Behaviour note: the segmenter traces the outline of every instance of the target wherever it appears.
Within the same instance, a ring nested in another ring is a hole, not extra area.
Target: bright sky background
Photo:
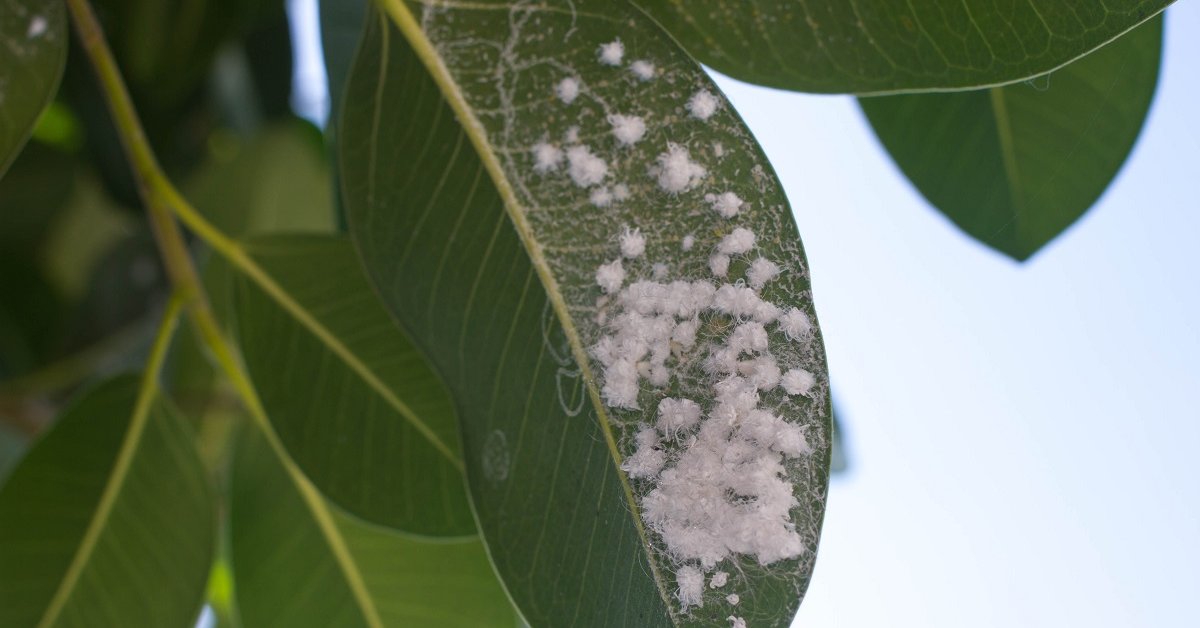
[[[1200,627],[1200,279],[1200,128],[1195,121],[1200,94],[1200,2],[1181,2],[1168,11],[1165,61],[1156,100],[1137,147],[1118,178],[1087,216],[1030,261],[1019,265],[965,237],[915,192],[881,149],[852,98],[805,96],[717,79],[762,143],[790,197],[808,253],[839,407],[845,419],[851,470],[833,480],[817,570],[795,625],[809,627],[987,628],[992,627]],[[297,106],[319,117],[325,104],[319,50],[301,53]],[[315,0],[292,0],[304,23],[315,23]]]

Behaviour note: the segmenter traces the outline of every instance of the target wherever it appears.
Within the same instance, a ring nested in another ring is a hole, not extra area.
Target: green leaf
[[[625,228],[638,228],[647,240],[645,254],[624,264],[630,282],[652,277],[654,263],[663,263],[669,279],[709,281],[709,253],[737,226],[757,232],[758,253],[778,263],[783,273],[761,293],[782,308],[798,307],[814,320],[803,252],[787,201],[760,149],[705,74],[650,21],[617,2],[577,0],[534,5],[385,3],[390,17],[371,18],[349,79],[339,133],[343,199],[357,248],[383,300],[446,381],[458,410],[471,497],[492,559],[517,605],[532,626],[729,625],[728,617],[742,617],[754,625],[788,625],[809,581],[822,517],[829,465],[829,403],[825,362],[819,335],[794,343],[770,326],[770,346],[783,369],[804,367],[816,375],[811,397],[790,397],[775,389],[762,393],[763,404],[804,429],[813,453],[783,461],[796,503],[785,515],[795,527],[796,556],[762,565],[750,554],[733,554],[713,567],[732,574],[724,589],[702,589],[703,606],[682,610],[675,593],[683,565],[698,561],[667,550],[658,528],[643,522],[643,502],[656,480],[627,478],[621,467],[634,451],[639,424],[654,422],[658,400],[667,395],[693,398],[707,410],[714,405],[714,379],[702,369],[707,344],[721,342],[736,320],[706,308],[699,322],[700,343],[670,359],[676,376],[664,390],[636,381],[639,411],[604,405],[605,367],[588,352],[611,331],[598,316],[618,316],[620,303],[603,299],[595,278],[598,267],[620,256],[618,238]],[[563,163],[555,171],[535,172],[534,145],[576,135],[609,169],[589,190],[574,184]],[[706,169],[665,183],[686,188],[667,194],[651,171],[672,142]],[[647,132],[634,146],[618,147],[608,115],[642,116]],[[747,201],[735,220],[720,217],[704,196],[733,192]],[[597,47],[619,37],[625,47],[622,68],[599,63]],[[685,103],[705,89],[717,111],[705,121],[690,116]],[[568,106],[555,93],[565,78],[578,79],[581,93]],[[728,281],[739,281],[753,256],[735,254]],[[686,439],[665,445],[672,464],[690,445]],[[636,58],[655,65],[643,81],[628,64]],[[716,492],[715,505],[733,508],[720,484],[696,488]],[[694,237],[693,249],[680,248],[686,235]],[[725,601],[732,592],[742,599],[737,607]]]
[[[237,279],[236,301],[237,327],[246,363],[277,433],[293,458],[311,480],[332,501],[366,520],[420,534],[446,536],[475,535],[475,524],[466,499],[456,418],[446,390],[385,310],[366,280],[349,240],[327,236],[281,236],[252,240],[245,250],[286,296],[286,304],[244,275]]]
[[[1025,2],[995,2],[991,0],[941,0],[903,3],[892,0],[756,0],[748,3],[725,0],[634,0],[702,63],[742,81],[805,92],[866,94],[918,90],[977,88],[1012,82],[1049,72],[1095,50],[1163,10],[1173,0],[1115,0],[1097,3],[1087,0],[1029,0]]]
[[[54,96],[65,65],[68,41],[67,26],[64,3],[60,0],[0,0],[0,177],[2,177],[28,138],[39,116]]]
[[[322,49],[327,77],[331,102],[331,123],[337,120],[347,76],[350,70],[366,13],[368,4],[367,0],[320,0],[320,24]]]
[[[199,609],[213,553],[215,529],[214,501],[188,429],[155,390],[140,389],[137,377],[124,376],[98,386],[78,400],[14,470],[0,493],[0,624],[7,626],[192,626]]]
[[[315,627],[394,626],[462,627],[513,626],[514,612],[492,571],[478,538],[433,543],[362,523],[326,505],[323,500],[309,503],[268,443],[257,432],[246,430],[237,448],[232,483],[231,512],[232,563],[239,608],[245,626]]]
[[[860,104],[879,137],[899,167],[930,202],[968,234],[1015,259],[1025,260],[1083,215],[1109,185],[1130,152],[1144,122],[1155,90],[1162,47],[1162,18],[1156,18],[1108,46],[1049,75],[1024,83],[981,91],[935,94],[920,94],[860,99]]]

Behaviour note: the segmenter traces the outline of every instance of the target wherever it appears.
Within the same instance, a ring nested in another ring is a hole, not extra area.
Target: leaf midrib
[[[611,423],[600,397],[584,346],[568,312],[557,283],[542,253],[540,244],[535,238],[513,188],[505,175],[503,167],[492,149],[482,125],[449,71],[403,0],[377,0],[377,4],[389,15],[427,69],[454,112],[501,196],[506,210],[540,280],[571,347],[574,358],[581,371],[617,475],[632,519],[646,555],[651,574],[673,625],[681,625],[672,605],[665,583],[650,549],[651,544],[643,524],[639,506],[627,477],[620,469],[622,459]]]

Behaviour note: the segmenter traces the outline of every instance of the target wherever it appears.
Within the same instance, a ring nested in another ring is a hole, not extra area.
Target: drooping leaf
[[[1131,150],[1146,117],[1156,86],[1162,46],[1162,18],[1156,18],[1106,47],[1047,76],[1029,82],[979,91],[863,98],[858,101],[880,139],[902,171],[935,207],[971,236],[1016,259],[1025,260],[1082,216],[1112,181]]]
[[[765,389],[761,402],[806,434],[812,453],[784,460],[781,500],[798,500],[783,512],[778,538],[795,539],[794,553],[778,561],[736,552],[703,570],[731,574],[725,588],[701,588],[702,605],[683,608],[675,593],[700,562],[690,552],[667,547],[662,518],[654,526],[643,519],[643,504],[658,480],[625,475],[641,424],[654,424],[661,397],[687,397],[712,411],[717,378],[700,366],[738,320],[702,305],[697,342],[663,357],[667,386],[634,380],[638,409],[612,407],[605,362],[588,351],[614,332],[604,319],[633,321],[624,305],[640,296],[635,289],[605,298],[596,280],[597,268],[620,257],[619,237],[629,228],[645,238],[645,253],[623,261],[628,285],[657,276],[703,292],[701,282],[739,282],[756,255],[778,264],[781,274],[760,292],[765,299],[813,320],[806,263],[787,202],[759,147],[704,73],[649,20],[618,2],[577,0],[572,2],[437,4],[386,2],[388,17],[371,18],[347,86],[339,137],[343,198],[355,243],[385,303],[443,375],[458,409],[470,492],[489,554],[529,624],[614,626],[729,625],[728,617],[742,617],[754,625],[788,625],[807,586],[820,529],[829,464],[829,400],[822,344],[815,333],[795,343],[771,325],[768,343],[782,369],[806,368],[815,375],[809,398]],[[726,279],[709,271],[710,253],[738,226],[757,233],[754,253],[734,255]],[[712,507],[749,510],[765,502],[717,484],[694,487],[713,496]],[[668,467],[700,451],[684,439],[665,444]],[[720,553],[736,541],[719,533],[704,544]],[[741,213],[728,220],[714,211],[715,204]],[[705,418],[720,435],[722,419]],[[619,144],[613,124],[630,145]]]
[[[448,541],[425,541],[359,522],[318,500],[315,513],[300,491],[313,489],[298,486],[260,434],[245,429],[236,451],[231,494],[231,555],[240,613],[245,626],[300,628],[306,627],[411,626],[479,628],[514,625],[514,614],[477,538]]]
[[[245,361],[277,433],[292,456],[317,487],[334,502],[366,520],[420,534],[457,537],[476,533],[461,473],[462,464],[454,410],[445,389],[372,292],[348,239],[328,236],[279,236],[254,240],[245,245],[247,253],[289,298],[287,306],[246,276],[237,278],[236,302],[237,326]]]
[[[744,81],[804,92],[868,94],[918,90],[977,88],[1013,82],[1049,72],[1095,50],[1163,10],[1173,0],[1119,0],[1099,3],[1088,0],[1030,0],[1026,2],[994,2],[990,0],[938,0],[906,3],[889,0],[754,0],[748,3],[725,0],[633,0],[675,36],[686,49],[707,66]]]
[[[2,177],[28,138],[40,114],[54,96],[65,64],[68,42],[65,8],[62,0],[1,0],[0,5],[0,177]]]
[[[214,545],[215,523],[214,501],[188,429],[164,400],[139,388],[139,379],[128,376],[108,381],[85,394],[27,454],[0,491],[0,626],[151,626],[184,628],[193,625],[203,596]]]

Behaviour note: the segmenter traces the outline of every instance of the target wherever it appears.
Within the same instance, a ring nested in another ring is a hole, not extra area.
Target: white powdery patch
[[[720,100],[713,94],[707,90],[702,89],[694,93],[687,103],[687,108],[693,117],[702,120],[708,120],[716,111],[720,105]]]
[[[751,264],[746,273],[747,280],[751,287],[760,291],[766,283],[777,277],[780,273],[780,267],[775,263],[760,256]]]
[[[812,330],[812,326],[811,322],[806,314],[794,307],[778,318],[778,325],[780,330],[791,340],[802,340],[808,337]]]
[[[621,145],[632,146],[642,139],[646,131],[646,126],[644,121],[641,117],[635,116],[628,116],[617,114],[608,116],[608,120],[612,128],[613,134]]]
[[[643,428],[637,433],[636,440],[638,446],[634,454],[626,458],[621,467],[631,478],[639,478],[652,477],[658,474],[665,462],[665,452],[659,448],[660,440],[657,432],[651,428]]]
[[[601,183],[607,174],[608,167],[606,162],[592,153],[586,146],[576,145],[567,149],[566,155],[569,166],[569,173],[575,184],[579,187],[588,187]]]
[[[677,597],[685,610],[692,606],[703,606],[703,598],[704,574],[694,566],[688,565],[682,567],[677,571],[676,576],[678,586]]]
[[[733,593],[726,596],[727,602],[732,605],[737,605],[740,601],[740,597],[737,593]]]
[[[532,153],[535,161],[534,168],[535,172],[544,173],[557,170],[564,157],[563,151],[556,145],[545,142],[540,142],[532,147]]]
[[[558,82],[555,87],[556,96],[565,104],[571,104],[578,96],[580,92],[580,85],[578,79],[571,77],[567,77]]]
[[[669,274],[669,268],[667,264],[660,262],[652,264],[652,277],[657,281],[665,281]]]
[[[667,397],[661,400],[658,407],[658,419],[656,426],[663,436],[673,439],[698,424],[701,413],[701,408],[697,403],[689,399],[679,399]]]
[[[726,619],[731,622],[730,628],[747,628],[747,624],[744,618],[736,616],[730,616]]]
[[[611,204],[615,197],[607,186],[600,186],[592,189],[589,195],[589,200],[595,207],[606,207]]]
[[[667,151],[657,156],[656,164],[650,168],[650,174],[656,178],[660,188],[669,193],[677,193],[689,190],[701,181],[707,174],[706,169],[692,160],[687,149],[679,145],[670,143]]]
[[[625,272],[621,260],[617,259],[607,264],[603,264],[597,269],[596,276],[597,283],[605,293],[611,294],[620,290],[625,278]]]
[[[730,262],[730,259],[728,255],[720,254],[715,254],[709,257],[709,267],[712,274],[716,277],[722,278],[727,276]]]
[[[578,144],[580,136],[580,128],[576,125],[572,125],[565,131],[564,136],[566,143],[571,144]]]
[[[780,386],[790,395],[807,395],[815,385],[815,376],[809,371],[802,369],[790,369],[781,377]]]
[[[730,233],[723,238],[718,245],[718,252],[727,255],[743,254],[748,252],[754,248],[756,241],[756,237],[754,233],[748,229],[741,227],[737,227]]]
[[[653,79],[657,70],[654,65],[648,61],[644,60],[635,60],[630,67],[630,71],[638,78],[643,81],[647,81]]]
[[[722,571],[718,571],[711,576],[709,587],[714,589],[723,587],[728,582],[728,573]]]
[[[694,247],[695,243],[695,238],[693,234],[688,234],[682,239],[681,243],[681,247],[683,251],[690,251]]]
[[[627,200],[630,196],[630,190],[628,186],[622,182],[613,186],[612,191],[613,199],[617,201],[622,201]]]
[[[706,194],[705,199],[719,215],[725,218],[731,218],[737,215],[744,204],[744,201],[739,196],[732,192],[725,192],[719,195],[713,194]]]
[[[624,46],[619,38],[608,43],[602,44],[596,52],[601,63],[611,66],[617,66],[621,64],[624,54]]]
[[[622,256],[631,259],[639,257],[644,253],[646,243],[644,235],[637,228],[631,229],[627,227],[619,237]]]

